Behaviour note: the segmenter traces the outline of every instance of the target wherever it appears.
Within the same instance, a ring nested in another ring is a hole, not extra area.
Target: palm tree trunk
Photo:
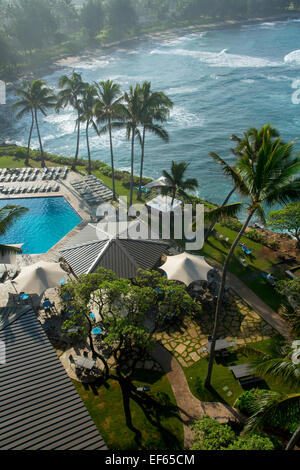
[[[141,191],[143,172],[144,155],[145,143],[145,136],[146,130],[145,125],[143,129],[142,146],[141,160],[140,171],[140,177],[139,186],[138,199],[141,200]]]
[[[300,440],[300,426],[299,426],[294,433],[287,445],[285,449],[286,450],[293,450],[295,446]]]
[[[222,305],[225,286],[226,277],[229,264],[235,249],[238,243],[246,229],[252,217],[256,210],[251,210],[239,233],[231,247],[229,252],[226,258],[223,268],[221,281],[218,296],[216,310],[215,315],[214,328],[210,345],[210,353],[208,369],[206,379],[204,384],[206,388],[210,387],[215,353],[215,346],[218,334],[219,326],[220,314]]]
[[[208,241],[207,240],[211,234],[217,221],[218,220],[214,220],[211,224],[209,228],[208,229],[207,233],[206,233],[204,241]],[[224,207],[228,202],[234,192],[235,192],[236,188],[234,187],[227,196],[221,206],[222,207]]]
[[[174,187],[172,191],[172,195],[171,208],[172,208],[176,194],[176,187]]]
[[[27,155],[25,161],[25,165],[29,165],[30,149],[30,147],[32,135],[34,124],[34,115],[33,110],[31,110],[32,118],[31,126],[29,136],[27,150]]]
[[[111,155],[111,159],[112,177],[112,183],[113,199],[116,199],[115,188],[115,180],[114,167],[114,163],[113,146],[112,141],[111,122],[111,118],[109,117],[108,121],[109,131],[110,147]]]
[[[74,160],[72,164],[72,170],[75,170],[77,165],[78,156],[79,152],[80,136],[80,115],[78,110],[77,128],[77,139],[76,150]]]
[[[88,174],[91,175],[91,157],[89,141],[89,136],[88,132],[89,126],[89,120],[87,120],[86,127],[86,141],[87,145],[88,159]]]
[[[133,179],[134,173],[134,147],[135,131],[135,127],[133,127],[132,129],[132,133],[131,152],[131,166],[130,185],[130,201],[129,205],[131,206],[132,205],[133,193],[133,183],[134,177]]]
[[[41,153],[41,167],[44,168],[45,166],[45,161],[43,148],[41,139],[39,127],[37,113],[37,109],[35,109],[35,117],[36,125],[39,141]]]

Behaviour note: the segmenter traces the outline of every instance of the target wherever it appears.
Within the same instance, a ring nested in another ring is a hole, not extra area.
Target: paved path
[[[228,276],[230,287],[254,310],[268,323],[286,339],[290,339],[291,336],[289,327],[286,321],[276,312],[264,302],[250,289],[239,279],[231,273],[229,273]]]
[[[233,409],[221,403],[211,402],[200,402],[190,391],[189,386],[184,373],[182,369],[177,361],[168,350],[158,343],[155,349],[151,353],[152,357],[158,362],[166,373],[170,383],[177,402],[184,428],[184,448],[186,449],[190,448],[193,442],[193,435],[190,426],[193,421],[200,418],[206,414],[213,418],[214,418],[221,422],[226,422],[230,419],[241,419],[238,413]]]

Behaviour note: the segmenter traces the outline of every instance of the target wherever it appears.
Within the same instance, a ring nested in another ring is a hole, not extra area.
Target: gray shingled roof
[[[76,275],[87,273],[102,251],[109,241],[105,240],[98,240],[85,243],[64,248],[60,251],[60,255],[64,258],[74,271]]]
[[[111,269],[121,278],[131,278],[135,277],[139,268],[144,269],[153,269],[160,259],[162,255],[167,249],[168,245],[165,243],[154,241],[124,239],[112,239],[108,247],[103,252],[94,268],[94,270],[101,266],[107,269]]]
[[[85,273],[93,272],[100,266],[114,271],[118,277],[131,279],[135,277],[138,269],[153,269],[161,257],[168,247],[166,243],[160,241],[123,239],[114,238],[109,240],[93,241],[79,245],[67,247],[60,251],[60,255],[65,259],[77,275]]]
[[[0,450],[108,450],[88,412],[61,364],[43,329],[34,312],[30,309],[0,330],[0,340],[4,341],[6,346],[6,365],[0,365]]]

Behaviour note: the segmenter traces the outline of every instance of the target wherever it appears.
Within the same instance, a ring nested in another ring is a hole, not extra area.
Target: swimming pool
[[[5,199],[0,199],[0,208],[8,204],[19,205],[30,209],[27,213],[15,221],[8,229],[5,234],[0,236],[0,243],[7,244],[12,244],[23,243],[23,253],[30,254],[45,253],[76,226],[81,222],[81,218],[77,213],[63,197],[58,196],[56,197],[41,197],[27,198]]]

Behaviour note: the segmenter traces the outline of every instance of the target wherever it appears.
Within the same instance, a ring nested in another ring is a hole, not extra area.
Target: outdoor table
[[[253,375],[253,368],[249,365],[251,364],[240,364],[242,365],[233,366],[229,367],[236,379],[240,379],[248,377],[252,375]]]
[[[225,339],[219,339],[221,340],[217,340],[215,344],[215,351],[219,351],[224,350],[230,347],[234,346],[234,343],[230,343]],[[207,348],[210,353],[211,346],[211,342],[208,342],[206,345]]]
[[[85,369],[90,370],[93,368],[96,362],[95,360],[86,358],[81,356],[78,356],[74,358],[74,361],[76,365]]]
[[[97,335],[102,334],[103,332],[101,328],[99,327],[95,327],[94,329],[93,327],[92,334]]]
[[[22,300],[28,300],[29,299],[29,295],[24,293],[22,294],[20,294],[21,301]]]

